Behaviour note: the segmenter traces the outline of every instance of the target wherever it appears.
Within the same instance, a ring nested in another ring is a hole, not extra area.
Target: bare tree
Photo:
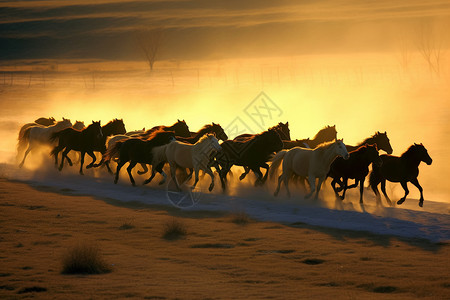
[[[440,66],[443,54],[443,39],[437,34],[433,25],[430,21],[426,22],[425,21],[420,23],[417,32],[417,47],[422,56],[427,63],[431,72],[435,72],[438,76],[440,72]]]
[[[153,29],[144,29],[137,31],[135,35],[137,43],[145,57],[149,66],[151,71],[153,70],[153,66],[157,58],[162,46],[164,39],[164,30],[161,28],[155,28]]]
[[[397,58],[401,67],[403,71],[407,71],[408,70],[411,58],[411,53],[410,44],[408,41],[406,32],[402,32],[398,34],[397,39],[397,48],[398,52],[397,54]]]

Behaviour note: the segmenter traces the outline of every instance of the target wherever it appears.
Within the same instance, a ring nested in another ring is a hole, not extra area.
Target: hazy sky
[[[390,49],[399,35],[410,34],[421,23],[444,23],[450,19],[450,0],[407,0],[403,1],[387,0],[360,0],[346,1],[340,0],[276,1],[258,0],[248,1],[224,0],[124,1],[61,1],[5,1],[0,3],[0,56],[2,60],[19,59],[77,58],[96,59],[133,59],[141,58],[133,35],[137,29],[159,27],[165,30],[163,58],[191,59],[248,56],[289,55],[315,52],[374,51]]]

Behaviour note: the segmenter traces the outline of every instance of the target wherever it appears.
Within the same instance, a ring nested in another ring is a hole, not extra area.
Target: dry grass
[[[84,243],[80,243],[70,249],[68,249],[63,258],[63,265],[62,274],[98,274],[107,273],[111,272],[111,268],[104,260],[101,255],[100,249],[95,245]]]
[[[163,236],[162,237],[167,240],[174,240],[182,238],[186,236],[187,235],[187,231],[186,226],[184,223],[179,220],[175,218],[173,218],[169,220],[164,224]]]
[[[235,212],[230,215],[231,219],[231,222],[240,225],[247,225],[251,220],[249,216],[246,212],[242,211],[238,212]]]

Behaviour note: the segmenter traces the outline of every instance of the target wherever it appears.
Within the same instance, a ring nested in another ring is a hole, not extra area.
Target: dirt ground
[[[86,196],[72,196],[69,190],[57,190],[46,187],[34,187],[24,183],[0,179],[0,299],[28,298],[57,299],[303,299],[412,299],[450,299],[450,247],[447,243],[434,244],[426,241],[315,227],[304,224],[285,225],[251,220],[244,224],[235,224],[235,215],[206,212],[185,212],[169,207],[157,207],[134,203],[125,203]],[[103,258],[112,269],[110,273],[95,275],[67,275],[61,273],[64,254],[78,244],[95,245],[100,249]],[[170,240],[163,238],[165,225],[174,219],[179,221],[187,232],[184,237]]]

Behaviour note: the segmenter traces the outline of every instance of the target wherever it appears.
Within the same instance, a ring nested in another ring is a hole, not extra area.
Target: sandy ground
[[[251,221],[245,225],[233,223],[233,215],[196,212],[184,212],[168,208],[154,207],[133,203],[121,203],[85,196],[71,196],[70,191],[52,189],[44,186],[36,188],[24,183],[0,179],[0,298],[85,299],[271,299],[329,298],[346,299],[412,299],[448,299],[450,295],[450,246],[444,243],[436,244],[420,240],[402,239],[365,233],[322,228],[301,224],[289,226],[272,223]],[[79,243],[91,244],[99,247],[105,260],[112,268],[112,272],[99,275],[61,275],[63,255]],[[164,226],[174,218],[181,222],[187,231],[185,238],[170,240],[163,239]]]

